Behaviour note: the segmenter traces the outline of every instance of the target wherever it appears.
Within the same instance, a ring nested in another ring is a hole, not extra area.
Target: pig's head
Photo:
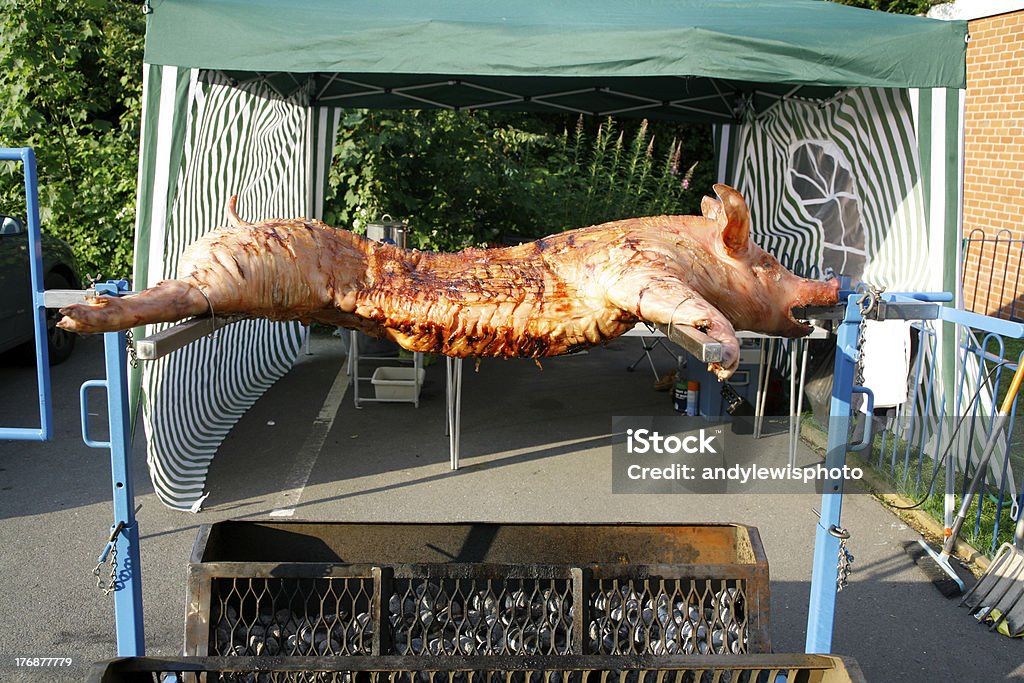
[[[791,313],[794,307],[835,304],[838,300],[839,280],[818,281],[801,278],[783,267],[775,257],[765,251],[750,239],[750,219],[747,205],[738,191],[724,184],[716,184],[714,189],[720,201],[707,197],[702,200],[702,214],[720,228],[720,241],[714,246],[728,280],[727,291],[723,291],[719,307],[733,322],[736,327],[786,337],[804,336],[811,331],[811,327],[798,322]]]

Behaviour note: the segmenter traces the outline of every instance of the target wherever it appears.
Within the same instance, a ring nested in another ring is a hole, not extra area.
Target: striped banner
[[[960,284],[960,265],[962,257],[962,169],[964,130],[964,91],[943,89],[910,90],[915,125],[919,131],[919,152],[921,161],[923,194],[929,228],[929,259],[930,289],[954,293],[958,306],[962,299]],[[963,365],[957,361],[956,342],[966,333],[953,324],[936,325],[939,350],[941,387],[957,387],[964,379],[956,374],[964,370]],[[955,411],[964,409],[950,400],[948,405]]]
[[[189,126],[191,99],[198,71],[146,64],[143,70],[143,98],[140,143],[140,158],[137,189],[133,276],[133,289],[140,291],[156,281],[150,278],[151,244],[162,244],[166,228],[166,218],[181,162],[185,133]],[[129,368],[130,412],[133,424],[139,408],[138,401],[141,394],[141,368]],[[146,330],[140,327],[132,330],[136,338],[144,337]],[[162,249],[156,260],[161,259]]]
[[[321,214],[327,170],[340,113],[335,110],[310,107],[305,88],[286,98],[259,80],[238,86],[217,73],[147,65],[144,86],[144,124],[140,170],[135,267],[137,289],[176,275],[178,257],[185,247],[206,232],[225,223],[225,207],[230,196],[237,193],[239,215],[248,220]],[[235,423],[263,392],[292,367],[305,333],[298,324],[254,320],[237,323],[168,356],[143,365],[140,378],[149,470],[158,497],[171,508],[196,509],[203,499],[208,468],[221,442]],[[169,325],[152,325],[136,334],[150,335]]]
[[[162,257],[162,245],[168,212],[182,158],[185,136],[189,126],[191,110],[189,106],[199,71],[165,66],[144,65],[143,88],[144,95],[138,183],[133,284],[139,291],[155,281],[151,279],[151,263],[157,267]],[[158,248],[156,259],[152,258],[151,245]]]
[[[336,107],[311,107],[309,138],[311,142],[307,174],[311,181],[309,185],[309,197],[306,215],[319,218],[323,217],[325,195],[328,188],[328,172],[332,161],[335,142],[343,113],[343,109]]]

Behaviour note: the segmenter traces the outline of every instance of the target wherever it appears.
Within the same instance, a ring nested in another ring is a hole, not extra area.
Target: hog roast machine
[[[617,656],[599,651],[586,659],[543,654],[519,659],[489,655],[455,655],[422,661],[407,653],[381,657],[198,657],[169,661],[145,658],[138,529],[131,476],[127,370],[131,345],[125,332],[104,333],[105,379],[86,382],[81,388],[83,438],[87,446],[109,450],[111,461],[113,517],[109,538],[99,557],[98,578],[107,579],[114,599],[118,656],[131,658],[112,663],[96,680],[135,680],[115,677],[118,671],[152,680],[147,672],[278,671],[320,680],[318,672],[346,670],[351,680],[377,672],[394,680],[412,680],[413,672],[451,682],[462,672],[467,681],[480,671],[500,671],[502,680],[564,680],[590,680],[587,672],[601,672],[600,681],[608,680],[608,671],[631,672],[630,681],[662,680],[667,672],[672,680],[723,680],[729,671],[757,681],[762,673],[793,680],[837,681],[860,675],[854,664],[812,655],[831,652],[838,580],[842,580],[846,532],[841,525],[843,481],[825,481],[815,541],[805,656],[758,654],[725,654],[712,658],[674,655],[631,649]],[[842,469],[848,450],[864,450],[871,441],[870,428],[860,444],[848,445],[852,394],[865,394],[869,410],[873,402],[870,390],[855,384],[861,323],[865,319],[939,320],[971,325],[977,316],[940,305],[953,299],[946,293],[889,293],[870,289],[863,292],[843,291],[838,306],[797,312],[799,318],[838,320],[837,344],[826,467]],[[35,191],[35,159],[30,149],[0,149],[0,158],[24,162],[34,311],[39,332],[43,329],[46,309],[63,307],[87,294],[118,296],[129,294],[125,280],[102,283],[87,292],[42,289],[38,207]],[[195,319],[135,343],[131,362],[160,358],[231,321]],[[38,335],[40,430],[0,429],[0,438],[47,440],[52,422],[45,346]],[[108,441],[93,440],[88,430],[88,393],[96,388],[106,391],[109,431]],[[714,341],[687,327],[662,330],[674,341],[704,361],[714,357]],[[460,580],[488,570],[457,564],[443,570],[441,565],[404,563],[402,569]],[[584,569],[567,569],[563,575],[545,577],[564,590],[561,594],[544,593],[541,602],[578,593],[585,583],[571,580]],[[566,613],[559,618],[566,644],[584,639],[582,620]],[[367,638],[380,653],[381,629],[355,632],[355,644]],[[468,591],[457,609],[452,601],[445,608],[468,611],[473,602],[485,599]],[[531,599],[511,597],[515,607],[534,611]],[[730,604],[732,585],[725,583],[719,605]],[[359,569],[335,567],[340,576],[359,577]],[[372,599],[373,591],[356,581],[363,593],[355,601]],[[403,600],[423,598],[415,594],[397,594],[399,616]],[[511,579],[522,579],[522,569],[511,568]],[[745,626],[755,635],[759,626],[752,621]],[[389,572],[391,582],[398,582],[395,566]],[[646,609],[658,609],[658,597]],[[751,651],[757,651],[757,638],[752,639]],[[214,639],[219,624],[211,623]],[[444,571],[469,574],[447,576]],[[363,578],[375,578],[372,569]]]

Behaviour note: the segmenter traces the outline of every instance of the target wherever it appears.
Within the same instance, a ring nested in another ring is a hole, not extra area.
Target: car
[[[21,219],[0,213],[0,353],[13,350],[26,356],[34,354],[34,333],[30,274],[28,252],[28,233]],[[77,262],[68,244],[60,239],[44,233],[42,237],[43,289],[80,289],[81,283]],[[46,315],[46,336],[50,364],[55,365],[67,359],[74,349],[75,335],[55,326],[61,314],[49,308]]]

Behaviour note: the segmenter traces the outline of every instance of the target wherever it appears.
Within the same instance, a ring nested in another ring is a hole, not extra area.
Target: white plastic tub
[[[417,370],[412,367],[378,367],[372,375],[371,380],[377,399],[414,401],[418,395],[418,389],[423,383],[425,376],[425,369],[421,368]]]

